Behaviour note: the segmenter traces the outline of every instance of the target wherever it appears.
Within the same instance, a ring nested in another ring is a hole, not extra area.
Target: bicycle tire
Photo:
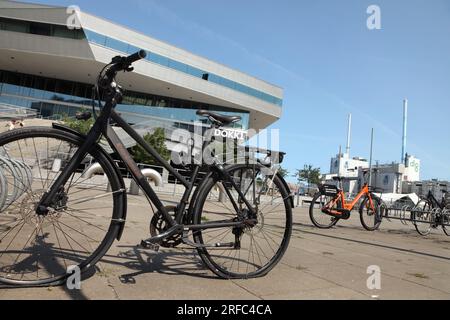
[[[19,198],[15,205],[6,210],[17,216],[13,226],[0,220],[0,241],[0,251],[0,283],[11,286],[33,287],[59,285],[65,282],[68,276],[68,267],[77,266],[82,274],[95,265],[112,245],[123,225],[119,222],[124,216],[124,207],[126,200],[123,190],[123,182],[117,174],[117,169],[109,157],[95,144],[87,154],[100,164],[108,180],[111,191],[105,191],[106,188],[90,187],[91,180],[83,178],[84,171],[80,173],[74,172],[71,179],[65,186],[67,199],[65,204],[58,198],[58,204],[49,215],[42,217],[35,213],[35,203],[41,198],[43,190],[47,190],[56,177],[64,170],[64,164],[52,177],[49,167],[56,159],[71,156],[62,151],[74,152],[85,142],[83,137],[61,130],[44,127],[31,127],[12,131],[0,135],[0,148],[8,158],[23,162],[34,161],[34,171],[41,171],[40,178],[34,182],[31,190]],[[33,160],[30,141],[44,147],[47,142],[47,150],[53,148],[52,153],[47,152],[45,159]],[[100,204],[100,200],[94,197],[98,194],[102,195],[101,202],[105,207],[85,208],[90,205]],[[31,148],[29,155],[23,148],[19,152],[10,146],[17,145]],[[43,180],[45,167],[47,180]],[[76,182],[73,177],[79,177]]]
[[[433,210],[431,203],[427,200],[420,200],[411,213],[411,218],[416,231],[419,235],[424,236],[428,236],[431,232],[432,228],[433,216],[432,210]],[[417,222],[417,220],[425,221],[429,220],[429,223]],[[421,227],[426,226],[425,229]],[[425,212],[419,212],[423,210]]]
[[[241,230],[229,228],[224,228],[219,231],[213,229],[193,231],[194,242],[200,245],[212,243],[216,233],[221,233],[219,242],[226,243],[225,237],[229,234],[228,241],[233,241],[240,237],[240,249],[226,249],[198,248],[198,253],[205,265],[214,273],[223,279],[245,279],[265,276],[278,264],[288,247],[292,231],[292,210],[290,196],[280,177],[271,175],[264,170],[271,170],[259,165],[248,164],[227,166],[226,170],[235,180],[249,201],[254,205],[254,200],[258,197],[258,222],[256,226]],[[236,209],[230,209],[227,198],[221,200],[219,195],[214,190],[215,186],[222,186],[231,190],[229,185],[220,180],[215,174],[207,178],[202,185],[194,206],[193,219],[194,224],[200,224],[218,219],[223,222],[222,215],[228,219],[232,219],[237,217]],[[255,190],[259,188],[258,192],[253,192],[253,196],[248,194],[250,189]],[[272,189],[268,190],[265,186],[269,185],[272,180]],[[245,207],[245,204],[240,203],[241,207]],[[262,179],[253,178],[258,176]],[[243,213],[245,208],[240,209]],[[249,181],[260,181],[255,183]]]
[[[336,225],[340,219],[327,214],[321,211],[321,208],[334,199],[325,195],[318,191],[314,196],[310,205],[309,210],[309,215],[310,219],[314,226],[320,229],[329,229]],[[318,201],[320,204],[320,208],[316,211],[316,204]],[[322,223],[323,219],[326,223]],[[336,203],[339,204],[340,200]]]
[[[383,201],[378,197],[371,193],[371,197],[375,207],[375,212],[371,209],[368,203],[369,199],[367,195],[361,203],[359,211],[360,215],[360,220],[363,227],[368,231],[374,231],[378,230],[381,224],[383,216]],[[367,221],[368,217],[373,218],[373,223]]]

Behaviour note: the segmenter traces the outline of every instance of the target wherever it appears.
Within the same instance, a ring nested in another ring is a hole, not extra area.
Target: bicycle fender
[[[279,178],[283,185],[286,189],[286,190],[289,194],[289,201],[290,199],[292,209],[296,208],[295,207],[294,202],[294,195],[291,191],[287,183],[284,178],[279,174],[281,173],[277,173],[277,177]]]
[[[119,208],[119,212],[121,212],[121,215],[119,219],[114,222],[119,224],[121,224],[116,238],[119,242],[122,237],[126,221],[127,215],[127,193],[123,191],[122,196],[123,199],[122,204],[122,208]],[[121,189],[126,190],[125,184],[121,174],[117,166],[114,162],[112,158],[104,149],[99,146],[97,146],[98,151],[104,155],[112,165],[116,173],[119,178],[120,186]],[[52,126],[55,129],[67,132],[77,136],[85,140],[87,136],[69,127],[57,123],[53,123]]]

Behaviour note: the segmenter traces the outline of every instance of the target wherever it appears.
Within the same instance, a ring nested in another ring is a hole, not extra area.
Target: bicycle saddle
[[[197,115],[204,117],[207,117],[210,121],[219,125],[223,125],[225,126],[240,121],[242,118],[239,116],[227,116],[205,110],[199,110],[198,112],[197,110]]]

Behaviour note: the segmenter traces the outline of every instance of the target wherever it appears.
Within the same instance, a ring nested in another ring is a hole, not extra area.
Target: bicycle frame
[[[445,205],[444,206],[444,201],[440,202],[436,199],[432,192],[430,191],[425,199],[431,202],[433,208],[435,208],[444,209]]]
[[[373,210],[375,210],[371,195],[370,194],[369,187],[366,183],[358,194],[353,200],[352,202],[348,203],[345,198],[345,193],[341,190],[339,191],[338,196],[333,199],[330,203],[325,206],[325,208],[331,208],[335,205],[336,205],[340,200],[342,205],[342,209],[349,211],[352,211],[361,198],[365,195],[367,195],[369,199],[369,204]],[[340,215],[343,213],[342,212],[334,211],[335,210],[331,210],[329,211],[333,214]]]
[[[200,169],[200,165],[196,165],[189,182],[164,159],[123,119],[114,110],[118,96],[122,93],[117,90],[114,97],[110,97],[105,104],[98,118],[90,131],[86,136],[86,140],[77,151],[72,158],[65,169],[50,188],[44,195],[36,209],[37,215],[46,215],[49,207],[55,197],[81,163],[85,156],[96,143],[102,135],[106,138],[112,149],[118,154],[121,161],[125,165],[135,181],[143,191],[149,202],[153,204],[162,215],[164,220],[170,225],[169,231],[159,236],[163,238],[181,230],[185,231],[229,227],[240,227],[245,224],[242,222],[228,222],[224,221],[213,223],[204,223],[200,225],[183,225],[182,222],[183,215],[191,197]],[[176,214],[175,219],[170,215],[161,201],[142,173],[138,166],[122,142],[113,129],[110,123],[110,119],[114,120],[116,125],[121,128],[135,140],[137,144],[143,147],[152,157],[181,182],[180,183],[186,188]],[[222,165],[216,164],[210,167],[210,170],[218,174],[236,190],[240,199],[244,202],[252,216],[256,216],[255,211],[244,195]],[[240,211],[238,206],[231,194],[230,190],[224,188],[236,212]],[[124,189],[119,192],[126,192]]]

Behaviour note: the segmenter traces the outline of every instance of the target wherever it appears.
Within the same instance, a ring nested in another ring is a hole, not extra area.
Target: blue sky
[[[169,0],[165,1],[143,0],[114,1],[64,0],[41,0],[36,2],[63,5],[77,4],[85,11],[133,28],[146,34],[268,81],[285,88],[285,95],[282,119],[271,127],[281,129],[281,149],[288,152],[284,166],[293,173],[296,168],[302,168],[304,164],[312,164],[328,172],[330,158],[338,152],[339,145],[345,147],[347,114],[353,113],[352,156],[369,157],[370,128],[375,128],[374,159],[383,162],[399,161],[401,156],[402,100],[407,96],[409,104],[408,152],[422,160],[422,178],[450,179],[450,0],[348,0],[344,1],[324,0],[307,1],[289,0],[270,1],[266,0]],[[382,29],[369,31],[366,26],[367,6],[377,4],[381,9]]]

